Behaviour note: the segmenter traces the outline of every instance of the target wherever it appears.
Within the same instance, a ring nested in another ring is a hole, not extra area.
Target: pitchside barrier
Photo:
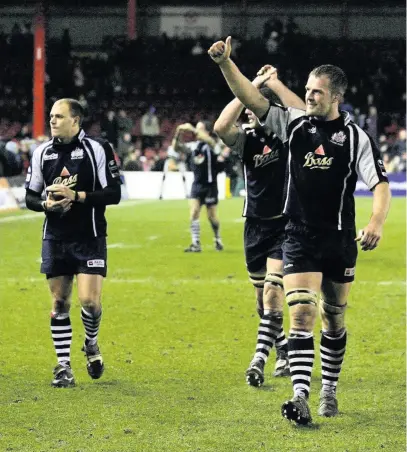
[[[186,199],[189,195],[193,179],[193,172],[187,172],[183,173],[177,172],[134,172],[122,172],[122,199]],[[17,210],[21,208],[25,208],[25,192],[24,183],[25,177],[21,175],[8,178],[0,178],[0,211]],[[397,197],[406,197],[406,173],[389,174],[389,178],[392,196]],[[230,182],[223,172],[218,175],[219,199],[224,199],[230,197]],[[355,193],[356,196],[371,196],[372,194],[363,182],[358,180]]]

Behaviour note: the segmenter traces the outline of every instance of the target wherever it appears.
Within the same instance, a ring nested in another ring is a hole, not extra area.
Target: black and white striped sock
[[[268,359],[271,350],[277,338],[281,328],[282,320],[276,318],[272,316],[269,310],[265,310],[262,316],[259,324],[258,331],[256,350],[255,354],[252,361],[255,361],[259,359],[263,360],[265,364]]]
[[[72,329],[70,320],[69,313],[60,313],[52,312],[50,325],[52,338],[57,357],[58,363],[62,365],[70,365],[70,352],[72,340]]]
[[[81,310],[81,317],[85,330],[85,345],[92,345],[96,343],[100,325],[102,313],[101,311],[95,314],[89,312],[83,308]]]
[[[323,331],[321,335],[320,349],[322,381],[322,392],[335,392],[339,377],[346,349],[347,335],[345,330],[339,337],[333,337],[329,336]]]
[[[290,331],[290,334],[288,338],[288,354],[290,369],[290,373],[295,397],[296,396],[309,397],[312,371],[315,355],[313,334],[305,331]]]
[[[200,242],[200,221],[198,220],[192,220],[190,225],[192,242],[194,244],[199,244]]]
[[[288,342],[284,332],[283,325],[282,326],[283,319],[281,319],[281,326],[276,338],[275,343],[276,350],[278,354],[283,354],[287,355],[288,351]]]

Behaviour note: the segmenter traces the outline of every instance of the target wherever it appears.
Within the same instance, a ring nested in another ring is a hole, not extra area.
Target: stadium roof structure
[[[233,6],[237,6],[245,4],[247,7],[260,5],[271,6],[270,0],[229,0],[225,1],[219,0],[136,0],[138,7],[157,6],[221,6],[226,5]],[[313,4],[316,6],[326,5],[327,6],[338,6],[342,5],[353,6],[379,7],[406,6],[405,0],[386,0],[384,3],[383,0],[313,0],[309,1],[303,0],[285,0],[284,6],[309,6]],[[48,4],[48,6],[86,7],[118,7],[127,5],[127,0],[43,0],[43,4]],[[34,6],[39,0],[20,0],[18,6]],[[16,6],[16,0],[1,0],[0,7]]]

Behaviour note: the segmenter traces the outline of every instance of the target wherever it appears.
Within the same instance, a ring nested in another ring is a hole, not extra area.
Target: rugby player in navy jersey
[[[26,204],[29,209],[45,213],[43,232],[41,273],[46,275],[52,299],[51,332],[58,362],[54,370],[53,387],[69,387],[75,384],[70,359],[72,336],[70,313],[73,278],[76,274],[79,301],[82,307],[81,316],[85,331],[85,341],[82,349],[86,355],[88,373],[93,380],[100,378],[105,368],[98,343],[98,334],[102,314],[101,299],[102,283],[107,271],[106,229],[105,206],[119,203],[121,197],[120,176],[110,144],[104,140],[89,138],[81,128],[84,111],[78,101],[73,99],[61,99],[54,103],[50,113],[50,124],[52,139],[35,148],[26,180]],[[45,188],[47,196],[45,201],[41,196]]]
[[[340,68],[332,65],[323,65],[311,70],[305,89],[306,111],[272,105],[240,71],[230,58],[231,38],[227,37],[226,42],[219,41],[209,48],[209,55],[219,66],[230,88],[237,98],[258,117],[267,134],[275,133],[289,148],[289,175],[284,212],[288,219],[283,247],[284,287],[290,315],[290,333],[288,339],[290,371],[294,393],[293,398],[282,405],[282,415],[288,419],[304,425],[313,421],[308,403],[313,364],[315,355],[313,332],[319,304],[322,326],[320,346],[322,381],[318,414],[327,418],[338,415],[337,385],[346,349],[347,335],[345,323],[345,310],[356,267],[358,240],[363,251],[373,250],[378,246],[390,205],[390,191],[387,176],[378,150],[371,137],[351,120],[348,114],[339,110],[347,85],[347,77]],[[355,228],[355,208],[354,193],[358,178],[362,179],[373,193],[373,209],[368,223],[357,235]]]
[[[196,124],[196,127],[189,123],[179,125],[176,130],[172,143],[172,148],[177,152],[185,152],[189,153],[194,179],[191,189],[190,200],[190,226],[192,242],[185,252],[202,252],[200,237],[200,214],[202,206],[206,205],[207,216],[214,233],[214,241],[216,251],[223,251],[223,245],[220,234],[220,223],[217,215],[218,191],[217,176],[219,172],[223,171],[224,166],[223,157],[216,153],[216,140],[211,136],[212,128],[210,124],[206,121],[201,121]],[[195,136],[195,141],[183,143],[183,137],[185,132],[192,132]]]
[[[283,329],[283,310],[284,298],[282,274],[283,273],[282,250],[286,220],[283,215],[288,154],[279,138],[275,134],[267,135],[251,110],[245,109],[249,122],[239,127],[236,124],[245,106],[236,98],[224,108],[215,124],[214,130],[227,146],[239,154],[243,164],[246,195],[243,212],[245,218],[244,241],[246,264],[250,280],[255,288],[257,303],[257,311],[260,317],[260,323],[258,329],[256,351],[246,373],[246,380],[249,385],[260,386],[264,383],[264,369],[271,349],[275,344],[277,357],[273,376],[289,376],[287,341]],[[260,88],[261,93],[272,102],[281,102],[285,105],[300,108],[305,108],[304,102],[284,85],[277,77],[277,71],[270,66],[260,69],[267,76],[257,76],[252,82],[255,87]]]

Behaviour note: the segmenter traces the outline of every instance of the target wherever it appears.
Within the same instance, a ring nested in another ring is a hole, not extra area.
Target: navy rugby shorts
[[[266,270],[267,258],[282,260],[282,246],[285,234],[284,230],[286,222],[286,218],[280,218],[272,220],[261,220],[253,218],[246,218],[244,229],[244,246],[246,262],[246,266],[249,273],[258,273]]]
[[[217,184],[210,184],[206,185],[193,183],[192,185],[190,198],[194,199],[198,199],[202,205],[210,206],[218,204],[218,191]]]
[[[91,238],[85,241],[43,240],[42,247],[42,252],[41,273],[46,274],[48,278],[65,275],[72,276],[80,273],[87,274],[97,274],[105,277],[107,273],[107,258],[106,237],[100,237],[96,238]]]
[[[286,228],[286,237],[284,241],[283,248],[284,275],[297,273],[316,272],[321,272],[323,276],[329,278],[335,282],[341,283],[352,282],[354,279],[357,256],[358,252],[357,245],[355,241],[356,233],[355,229],[339,231],[314,228],[300,223],[289,221]]]

